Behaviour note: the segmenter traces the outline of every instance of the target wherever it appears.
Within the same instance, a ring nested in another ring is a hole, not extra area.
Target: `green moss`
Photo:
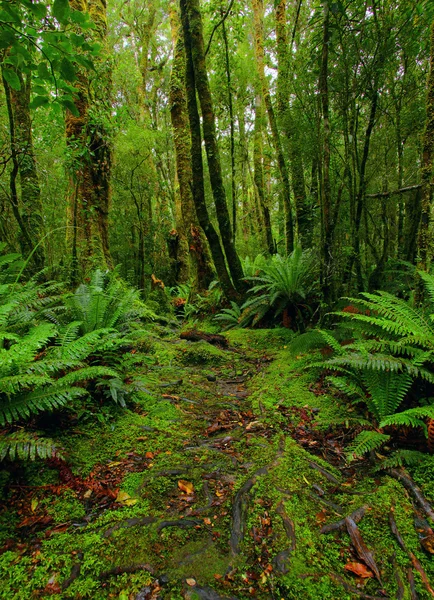
[[[177,361],[184,365],[204,365],[206,364],[219,365],[231,359],[228,353],[204,341],[194,342],[188,342],[182,341],[177,347]]]
[[[278,328],[274,329],[232,329],[224,334],[229,339],[230,344],[248,350],[275,350],[282,349],[291,342],[294,336],[294,331],[284,328]]]
[[[84,517],[86,513],[82,503],[77,498],[77,494],[72,490],[66,489],[57,497],[51,497],[45,500],[47,513],[52,516],[55,524],[64,523],[72,521],[81,521]]]

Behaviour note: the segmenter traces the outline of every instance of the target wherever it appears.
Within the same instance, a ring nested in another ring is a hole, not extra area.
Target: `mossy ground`
[[[353,599],[360,593],[378,597],[382,588],[389,597],[397,597],[397,571],[410,597],[406,576],[409,560],[390,532],[388,516],[392,506],[400,532],[429,575],[434,579],[434,565],[421,548],[413,522],[414,508],[402,485],[389,477],[350,467],[329,459],[339,453],[339,445],[332,447],[335,420],[353,415],[350,409],[317,388],[288,348],[292,334],[286,330],[233,331],[227,334],[231,347],[225,351],[208,344],[179,341],[176,333],[164,327],[164,336],[150,332],[146,364],[131,364],[131,374],[140,382],[128,410],[111,410],[103,422],[84,421],[69,429],[58,441],[66,450],[70,468],[64,471],[58,464],[30,465],[12,478],[3,471],[5,510],[1,513],[3,553],[0,557],[0,597],[10,600],[26,598],[84,598],[132,600],[136,598],[190,599],[207,597],[203,590],[213,589],[220,598],[297,599]],[[346,531],[320,534],[323,524],[336,521],[365,504],[369,509],[358,526],[380,569],[382,584],[372,577],[362,580],[345,571],[346,562],[358,560]],[[432,501],[434,460],[428,459],[423,468],[413,468],[413,476]],[[416,573],[417,591],[421,600],[430,597]],[[294,525],[295,547],[288,535],[285,519]],[[321,468],[341,482],[334,484]]]

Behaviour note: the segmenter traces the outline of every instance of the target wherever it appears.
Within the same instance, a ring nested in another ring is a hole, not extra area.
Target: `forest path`
[[[155,360],[141,370],[143,391],[136,407],[103,427],[68,435],[63,441],[69,449],[72,470],[55,464],[61,483],[31,496],[21,496],[22,506],[32,504],[32,514],[18,525],[26,540],[9,566],[20,569],[21,584],[32,590],[26,597],[85,598],[131,600],[307,599],[410,598],[412,586],[420,599],[432,597],[415,569],[408,580],[409,556],[395,543],[388,521],[390,508],[410,550],[417,555],[430,577],[434,567],[421,550],[413,523],[414,509],[402,486],[389,477],[371,476],[364,469],[349,467],[343,459],[342,444],[345,439],[319,423],[321,415],[332,418],[337,403],[310,384],[286,349],[290,334],[284,330],[265,332],[234,332],[228,335],[229,347],[223,349],[206,343],[181,340],[177,336],[156,342]],[[21,598],[25,596],[0,594],[0,598]],[[351,514],[353,522],[342,521]]]

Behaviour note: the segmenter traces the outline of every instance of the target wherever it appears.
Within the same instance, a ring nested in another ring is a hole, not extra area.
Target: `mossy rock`
[[[215,365],[220,365],[228,361],[230,358],[226,352],[204,341],[194,342],[183,342],[178,345],[177,352],[177,359],[181,364],[190,366],[201,365],[206,365],[210,364]]]

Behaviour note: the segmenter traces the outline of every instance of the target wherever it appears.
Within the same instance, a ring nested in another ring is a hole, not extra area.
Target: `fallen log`
[[[180,333],[180,337],[181,339],[194,342],[203,341],[207,342],[213,345],[222,347],[227,348],[229,345],[228,340],[224,336],[217,334],[210,334],[200,331],[194,329]]]

